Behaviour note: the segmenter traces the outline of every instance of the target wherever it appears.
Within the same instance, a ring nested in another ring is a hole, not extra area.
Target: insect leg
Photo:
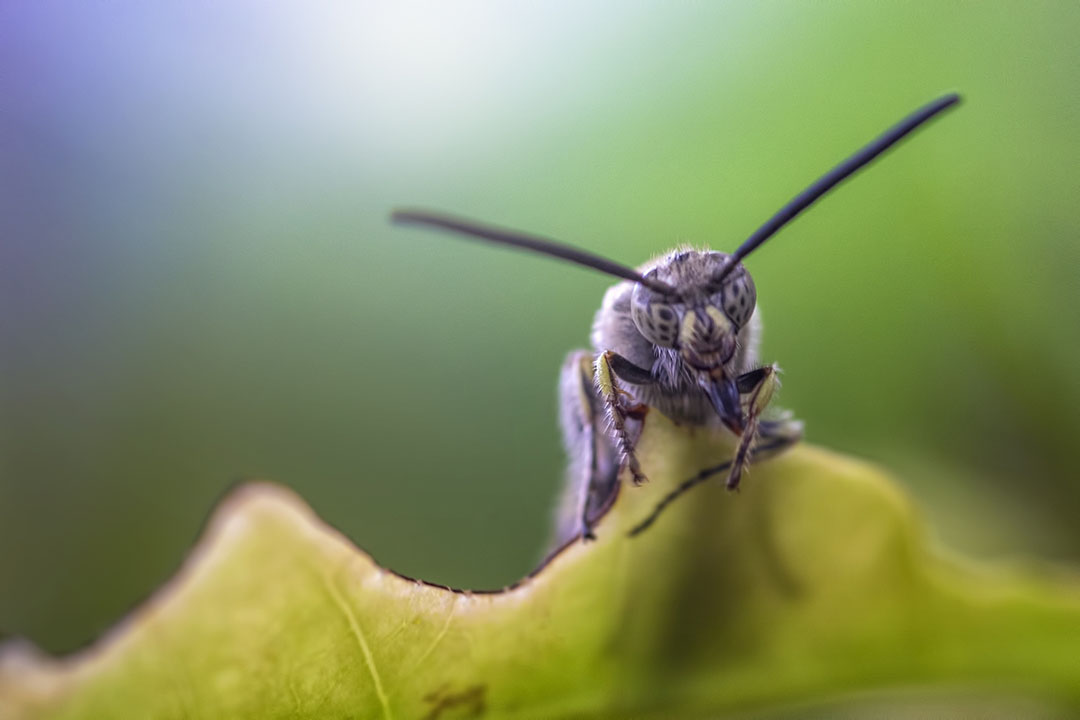
[[[755,420],[757,429],[757,442],[749,447],[745,462],[750,463],[776,455],[799,441],[802,437],[802,423],[789,417],[780,417],[779,419]],[[701,470],[695,475],[683,482],[662,499],[648,516],[628,532],[630,536],[637,535],[652,525],[669,505],[689,490],[718,474],[732,469],[735,463],[734,459]],[[769,374],[775,376],[775,367],[768,367],[749,372],[736,380],[741,393],[749,394],[758,389]]]
[[[744,429],[735,452],[726,485],[729,490],[737,490],[742,475],[749,462],[751,451],[758,437],[761,414],[769,404],[775,391],[779,384],[776,365],[770,365],[746,373],[736,379],[736,385],[740,391],[742,408],[745,416]]]
[[[652,525],[669,505],[692,488],[720,473],[728,470],[733,466],[733,461],[726,461],[717,465],[705,468],[683,482],[662,499],[648,516],[629,531],[628,535],[633,536],[638,535]],[[801,436],[801,432],[793,436],[787,433],[772,437],[767,437],[767,429],[775,425],[784,425],[788,423],[775,423],[766,421],[761,423],[759,431],[760,442],[750,451],[750,461],[754,462],[778,454],[798,441]]]
[[[619,364],[624,369],[623,363],[632,367],[636,367],[610,350],[597,355],[594,368],[596,389],[604,403],[608,419],[621,459],[630,470],[634,484],[639,485],[647,481],[640,467],[634,448],[634,443],[626,427],[626,420],[634,411],[640,413],[645,409],[640,406],[628,406],[625,399],[629,395],[619,387],[612,364]]]
[[[635,364],[621,355],[612,351],[607,351],[605,354],[612,370],[617,377],[625,381],[638,385],[646,385],[656,383],[657,380],[650,370],[641,367]]]
[[[557,513],[555,547],[579,535],[592,540],[591,526],[613,498],[617,484],[618,456],[607,433],[598,426],[603,411],[594,383],[594,357],[586,351],[576,351],[569,354],[562,367],[559,385],[560,423],[569,460],[565,489]]]

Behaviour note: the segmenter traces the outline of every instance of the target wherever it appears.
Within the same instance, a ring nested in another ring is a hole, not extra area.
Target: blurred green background
[[[957,549],[987,557],[1028,553],[1074,563],[1080,556],[1080,478],[1073,452],[1080,423],[1080,218],[1080,72],[1075,51],[1080,9],[1075,3],[546,3],[534,5],[358,3],[295,6],[46,2],[0,6],[0,487],[0,629],[62,652],[89,641],[173,573],[217,499],[240,479],[259,477],[287,484],[379,561],[409,575],[462,587],[500,587],[532,569],[544,544],[564,462],[556,424],[555,379],[565,353],[586,344],[591,318],[610,279],[568,265],[387,225],[387,211],[398,205],[430,206],[548,235],[635,265],[681,241],[730,250],[803,186],[910,110],[951,89],[966,101],[799,220],[749,260],[766,326],[764,356],[786,369],[780,402],[806,421],[808,439],[891,467],[922,503],[937,535]]]

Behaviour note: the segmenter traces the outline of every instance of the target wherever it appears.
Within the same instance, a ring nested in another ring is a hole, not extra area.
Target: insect
[[[559,383],[560,423],[569,458],[565,495],[558,514],[557,540],[594,539],[593,525],[614,497],[624,470],[636,486],[648,479],[634,449],[647,413],[652,408],[681,424],[725,427],[737,440],[731,461],[704,469],[671,492],[630,534],[636,534],[650,525],[670,502],[694,486],[726,470],[726,487],[734,491],[751,461],[777,454],[802,438],[802,424],[787,415],[763,416],[779,385],[777,365],[758,363],[761,324],[754,283],[741,261],[815,201],[924,123],[959,102],[959,95],[948,94],[920,108],[832,169],[800,193],[730,254],[680,247],[636,269],[552,240],[426,210],[396,210],[391,217],[397,223],[420,225],[560,258],[623,279],[607,291],[592,325],[592,350],[573,350],[562,366]]]

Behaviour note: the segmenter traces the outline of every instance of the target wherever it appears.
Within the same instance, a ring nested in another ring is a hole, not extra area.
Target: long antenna
[[[724,267],[711,281],[718,282],[744,258],[756,249],[779,230],[838,184],[869,163],[913,131],[937,115],[960,101],[960,96],[954,93],[944,96],[917,110],[831,170],[799,194],[749,237],[730,257]]]
[[[547,239],[512,230],[485,225],[465,219],[425,210],[395,210],[391,216],[393,222],[401,224],[413,224],[433,227],[496,243],[525,249],[555,257],[598,270],[607,274],[631,280],[666,295],[676,295],[676,289],[670,285],[652,278],[646,278],[633,269],[591,253]]]

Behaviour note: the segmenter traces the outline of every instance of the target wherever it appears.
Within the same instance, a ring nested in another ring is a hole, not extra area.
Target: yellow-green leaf
[[[852,691],[920,686],[1036,697],[1060,708],[1080,709],[1080,583],[1074,573],[1029,567],[981,567],[944,554],[929,544],[916,511],[894,482],[868,464],[805,445],[753,468],[740,494],[726,493],[718,482],[698,488],[674,504],[650,530],[632,539],[627,534],[675,484],[731,452],[717,435],[675,427],[654,412],[639,446],[650,484],[625,488],[597,528],[598,542],[570,544],[538,573],[502,593],[457,592],[406,579],[380,567],[317,517],[293,493],[273,485],[251,485],[236,492],[218,509],[208,531],[177,577],[94,646],[69,658],[49,659],[25,645],[8,644],[0,655],[0,718],[437,718],[688,717],[823,698]]]

